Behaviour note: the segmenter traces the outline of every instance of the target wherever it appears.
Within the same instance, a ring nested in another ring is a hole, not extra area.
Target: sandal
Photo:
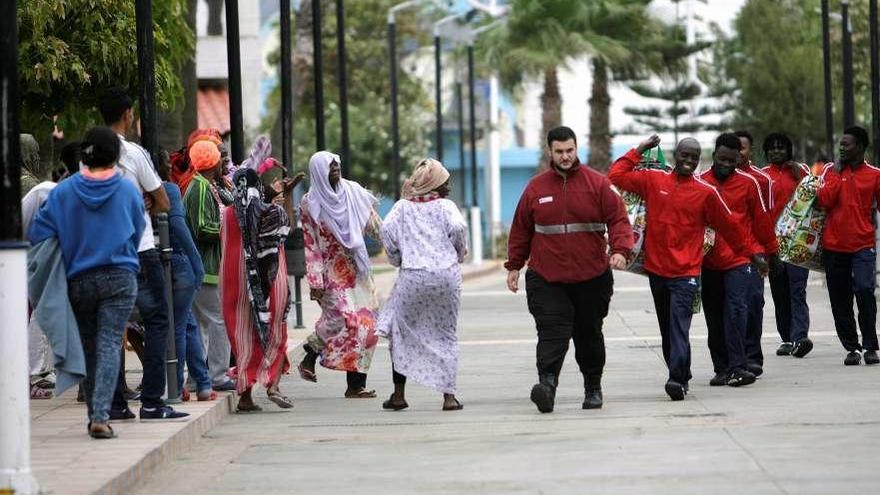
[[[91,423],[89,423],[89,429],[88,433],[91,438],[96,439],[112,439],[117,437],[111,426],[107,423],[107,430],[93,430],[91,427]]]
[[[236,413],[244,413],[261,412],[262,408],[258,405],[254,403],[247,405],[248,404],[242,405],[240,400],[236,408]]]
[[[306,368],[301,362],[297,368],[300,376],[303,380],[315,383],[317,383],[317,379],[316,375],[314,371]]]
[[[462,410],[463,408],[463,404],[456,398],[452,400],[456,401],[455,402],[455,405],[451,406],[447,406],[444,402],[444,405],[442,409],[444,411],[453,411]]]
[[[180,397],[181,401],[186,402],[190,401],[191,397],[190,398],[190,393],[185,387],[181,390]]]
[[[279,392],[267,392],[267,395],[270,401],[271,401],[281,408],[286,409],[293,408],[294,406],[293,401]]]
[[[402,402],[394,402],[390,396],[389,399],[383,402],[382,407],[383,409],[388,410],[399,411],[408,408],[408,404],[405,400]]]
[[[375,390],[366,390],[365,388],[361,388],[361,389],[354,391],[347,390],[344,395],[345,398],[354,399],[363,399],[374,398],[377,396]]]
[[[53,390],[51,389],[39,387],[38,385],[32,385],[30,392],[30,399],[52,399],[53,395]]]

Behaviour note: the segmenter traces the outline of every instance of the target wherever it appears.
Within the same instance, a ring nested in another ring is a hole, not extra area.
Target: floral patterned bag
[[[814,175],[808,175],[801,180],[789,202],[778,219],[776,226],[776,234],[779,240],[779,256],[783,261],[815,271],[823,272],[821,238],[825,222],[825,211],[816,205],[816,198],[817,190],[821,182],[821,178]]]

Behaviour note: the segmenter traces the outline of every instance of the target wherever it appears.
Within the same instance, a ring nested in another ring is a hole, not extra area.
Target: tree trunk
[[[610,105],[611,101],[608,89],[608,68],[604,61],[598,58],[593,58],[592,62],[593,76],[591,95],[589,101],[590,108],[589,151],[588,165],[592,168],[599,171],[607,171],[611,163]]]
[[[542,130],[541,143],[542,153],[540,162],[538,168],[538,173],[546,170],[549,166],[549,151],[546,145],[546,137],[550,130],[561,125],[561,97],[556,66],[544,71],[544,85],[543,92],[541,96],[542,114]]]

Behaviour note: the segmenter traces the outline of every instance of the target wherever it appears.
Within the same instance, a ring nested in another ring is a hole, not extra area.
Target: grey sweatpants
[[[229,366],[231,349],[220,307],[220,294],[218,285],[203,284],[196,296],[193,305],[193,311],[198,323],[205,346],[209,373],[214,386],[220,385],[228,380],[227,373]]]

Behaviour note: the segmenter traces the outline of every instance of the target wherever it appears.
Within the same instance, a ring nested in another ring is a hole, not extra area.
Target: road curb
[[[159,468],[170,461],[192,449],[195,445],[206,433],[219,424],[233,412],[235,393],[220,393],[216,403],[205,413],[190,421],[185,426],[148,453],[133,466],[114,477],[92,493],[104,495],[114,495],[128,492],[132,487],[144,481]]]

